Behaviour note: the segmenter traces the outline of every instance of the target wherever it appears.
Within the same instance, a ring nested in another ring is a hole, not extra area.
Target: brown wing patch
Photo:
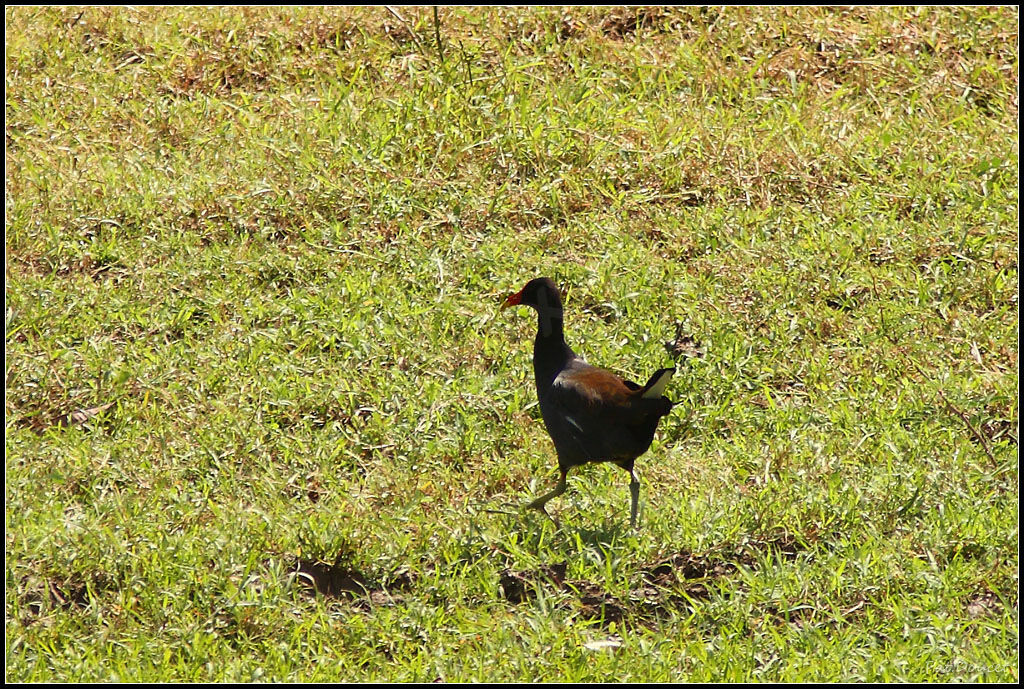
[[[583,371],[569,372],[564,372],[555,381],[555,385],[570,387],[585,401],[595,406],[612,407],[629,407],[636,396],[636,392],[630,389],[622,379],[615,375],[602,369],[591,367]]]

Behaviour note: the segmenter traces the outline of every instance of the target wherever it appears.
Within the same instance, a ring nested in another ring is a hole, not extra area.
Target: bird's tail
[[[675,368],[665,368],[659,370],[652,376],[644,387],[641,397],[648,399],[656,399],[662,397],[668,384],[676,370]]]

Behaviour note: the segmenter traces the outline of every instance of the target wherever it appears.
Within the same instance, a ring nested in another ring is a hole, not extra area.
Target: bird
[[[564,335],[564,312],[560,292],[554,281],[546,277],[539,277],[529,281],[520,291],[505,297],[501,310],[518,305],[530,306],[537,312],[538,322],[533,354],[535,381],[541,415],[557,455],[560,477],[554,489],[524,506],[549,516],[545,507],[549,501],[565,492],[567,475],[572,468],[588,463],[612,462],[630,474],[630,525],[636,527],[640,485],[634,472],[634,461],[650,448],[659,420],[668,415],[675,404],[663,394],[676,368],[661,368],[643,386],[585,362],[566,343]]]

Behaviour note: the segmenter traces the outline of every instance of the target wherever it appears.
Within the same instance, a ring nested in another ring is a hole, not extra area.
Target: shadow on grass
[[[336,561],[332,564],[317,560],[296,557],[289,566],[297,584],[306,590],[320,594],[328,598],[345,599],[363,599],[375,604],[390,603],[396,602],[401,596],[396,595],[409,589],[415,581],[413,573],[406,569],[401,569],[382,578],[368,576],[346,562]]]
[[[734,584],[730,578],[742,568],[757,569],[775,562],[792,561],[811,547],[787,532],[759,537],[748,537],[737,543],[722,544],[702,553],[683,549],[665,558],[643,565],[639,572],[639,580],[634,583],[625,597],[616,596],[594,581],[567,578],[568,562],[543,565],[535,570],[503,570],[500,575],[500,587],[506,601],[515,604],[527,602],[543,594],[561,594],[560,606],[572,608],[574,615],[604,626],[638,625],[651,626],[676,614],[691,614],[701,602],[716,594],[725,598],[731,597]],[[611,554],[616,541],[628,536],[632,530],[616,522],[609,521],[596,528],[559,529],[562,538],[594,549],[596,553]]]

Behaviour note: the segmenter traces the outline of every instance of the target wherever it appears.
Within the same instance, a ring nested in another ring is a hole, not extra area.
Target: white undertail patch
[[[642,398],[655,399],[662,397],[664,392],[674,373],[674,369],[668,369],[663,372],[655,383],[643,393]]]

